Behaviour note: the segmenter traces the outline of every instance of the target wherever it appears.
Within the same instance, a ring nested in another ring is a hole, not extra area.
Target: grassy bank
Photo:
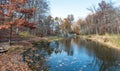
[[[50,42],[55,41],[62,40],[64,38],[56,36],[51,36],[53,37],[47,37],[43,38],[44,41],[44,39]]]
[[[89,40],[100,43],[101,44],[102,44],[111,48],[115,48],[120,49],[120,35],[115,35],[108,34],[104,35],[87,35],[79,36],[88,40]]]

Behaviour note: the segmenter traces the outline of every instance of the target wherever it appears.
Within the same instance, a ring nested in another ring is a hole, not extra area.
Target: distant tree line
[[[76,35],[81,34],[98,34],[103,35],[107,33],[110,34],[120,34],[120,8],[116,6],[113,6],[115,5],[111,2],[101,1],[102,2],[98,3],[98,7],[97,8],[94,6],[91,7],[87,9],[92,12],[88,15],[87,16],[85,19],[78,19],[75,23],[74,19],[74,15],[71,14],[67,16],[68,17],[63,19],[56,17],[54,20],[54,24],[58,24],[57,27],[56,32],[57,30],[56,34],[60,34],[61,36],[61,34],[65,36],[68,36],[70,34],[78,34]]]
[[[119,7],[115,7],[112,2],[108,3],[104,1],[102,1],[98,4],[98,8],[96,8],[93,6],[94,7],[87,9],[89,10],[93,13],[91,14],[90,14],[83,20],[79,19],[76,23],[80,26],[80,33],[83,34],[103,34],[107,33],[112,34],[120,34],[120,9]]]

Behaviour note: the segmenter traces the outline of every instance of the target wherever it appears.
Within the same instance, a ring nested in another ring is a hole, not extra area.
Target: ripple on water
[[[62,67],[62,64],[59,64],[60,67]]]
[[[88,66],[84,65],[83,68],[84,66],[84,68]]]
[[[61,63],[63,61],[59,59],[58,58],[58,63]]]
[[[64,58],[64,60],[70,60],[68,58]]]

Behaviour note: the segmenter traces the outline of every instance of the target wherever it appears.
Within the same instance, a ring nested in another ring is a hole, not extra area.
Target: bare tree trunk
[[[10,31],[9,42],[10,47],[12,44],[11,40],[12,42],[12,26],[11,24]]]
[[[97,29],[95,31],[97,36],[98,34],[98,30],[97,25],[95,29]]]

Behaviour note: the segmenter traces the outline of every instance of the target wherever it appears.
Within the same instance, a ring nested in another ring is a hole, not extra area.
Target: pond
[[[58,41],[51,42],[48,44],[43,44],[46,46],[42,46],[38,44],[34,46],[35,47],[28,50],[23,53],[23,60],[28,63],[29,67],[34,71],[120,71],[120,51],[118,50],[106,47],[94,42],[89,41],[79,38],[67,38],[69,39],[65,39]]]

